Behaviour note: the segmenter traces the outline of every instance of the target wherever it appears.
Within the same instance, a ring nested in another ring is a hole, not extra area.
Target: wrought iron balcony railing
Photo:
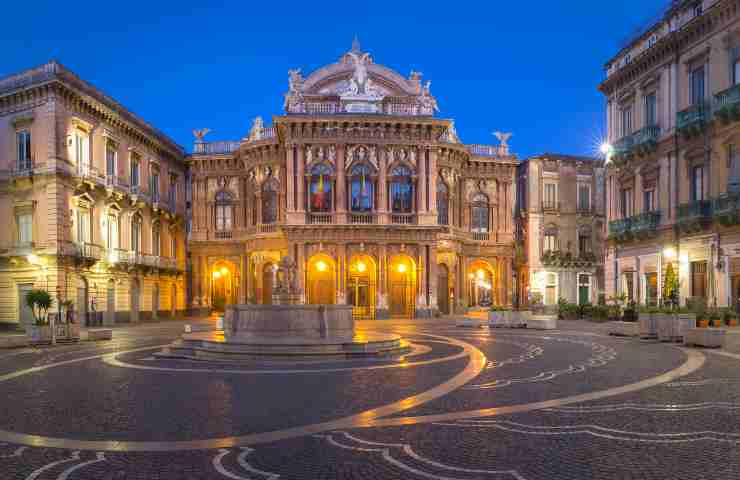
[[[684,204],[678,206],[677,211],[677,228],[682,231],[689,232],[701,230],[711,219],[713,207],[713,201],[708,199],[695,201]]]
[[[738,213],[740,210],[740,195],[736,193],[728,193],[723,195],[722,195],[714,200],[713,215],[716,220],[725,225],[730,225],[738,223]]]
[[[719,118],[726,122],[728,122],[740,119],[740,84],[736,84],[728,89],[721,92],[715,95],[716,108],[715,113]]]
[[[702,129],[708,120],[709,106],[703,102],[699,104],[693,105],[688,108],[677,113],[677,122],[676,126],[677,130],[686,133],[692,133],[698,129]]]
[[[619,219],[609,222],[609,237],[619,238],[629,234],[631,227],[631,218],[622,218],[624,219]]]
[[[632,233],[638,236],[650,236],[658,232],[656,229],[660,226],[661,216],[661,211],[649,211],[632,217],[630,220]]]

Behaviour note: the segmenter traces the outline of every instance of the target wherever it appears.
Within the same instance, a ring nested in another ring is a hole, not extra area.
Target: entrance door
[[[32,325],[34,321],[33,313],[31,307],[29,307],[26,301],[26,295],[33,289],[34,285],[32,284],[20,284],[17,286],[18,294],[18,301],[19,323],[21,327]]]
[[[390,294],[391,292],[390,313],[391,317],[411,318],[413,315],[412,305],[413,307],[413,293],[408,282],[396,282],[391,285]]]
[[[271,305],[272,303],[273,274],[273,264],[266,264],[263,270],[262,283],[262,299],[261,303],[264,305]]]
[[[113,325],[115,322],[115,284],[113,280],[108,282],[107,291],[107,297],[105,319],[105,325]]]
[[[171,288],[171,300],[170,298],[171,306],[171,316],[172,318],[176,317],[177,303],[177,294],[176,285],[173,284]]]
[[[352,276],[349,280],[347,296],[349,304],[353,306],[353,317],[358,320],[370,320],[375,319],[375,308],[373,299],[374,295],[374,286],[372,286],[366,277]]]
[[[646,295],[646,302],[648,306],[657,306],[658,300],[658,292],[657,273],[648,273],[645,275]]]
[[[79,286],[77,290],[77,306],[78,322],[82,325],[88,325],[88,321],[89,322],[87,313],[88,309],[88,291],[86,282],[83,280],[85,286]]]
[[[446,265],[440,264],[438,267],[437,290],[437,299],[438,307],[441,313],[447,315],[450,313],[449,296],[449,285],[448,270]]]
[[[578,290],[579,288],[578,303],[580,305],[584,305],[590,303],[590,275],[580,274],[578,277]]]
[[[730,304],[734,306],[736,310],[740,309],[740,275],[733,275],[731,278],[731,287],[730,300]]]
[[[131,322],[135,323],[139,321],[140,301],[140,285],[138,279],[133,279],[131,283],[130,300],[130,316]]]

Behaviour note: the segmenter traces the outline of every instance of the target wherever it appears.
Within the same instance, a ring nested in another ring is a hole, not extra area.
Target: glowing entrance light
[[[357,265],[357,271],[363,273],[361,272],[365,272],[367,267],[366,266],[363,262],[359,262]]]
[[[402,263],[397,266],[397,271],[400,273],[405,273],[407,269],[407,266],[404,264]]]
[[[327,264],[323,261],[318,261],[315,266],[316,266],[316,269],[320,272],[322,272],[326,271],[327,267]]]
[[[484,270],[480,269],[477,271],[477,275],[478,279],[482,280],[485,278],[485,274]]]
[[[213,278],[215,279],[219,279],[221,275],[222,274],[218,271],[214,271],[213,274]]]
[[[222,267],[220,271],[220,274],[223,276],[227,276],[229,272],[227,268],[226,267]]]

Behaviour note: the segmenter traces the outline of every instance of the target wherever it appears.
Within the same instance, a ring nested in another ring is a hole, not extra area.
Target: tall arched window
[[[233,219],[233,203],[231,194],[225,191],[221,191],[216,194],[215,213],[215,227],[217,231],[227,231],[232,229]]]
[[[160,227],[159,223],[154,223],[152,226],[152,255],[156,256],[160,256],[161,237],[160,232]]]
[[[370,166],[364,163],[355,165],[350,169],[350,210],[354,212],[371,212],[374,207],[374,196],[375,190],[374,185],[374,181],[371,176],[374,172]]]
[[[134,252],[139,253],[141,249],[141,239],[142,219],[139,214],[133,214],[131,221],[131,250]]]
[[[274,181],[267,181],[262,188],[262,224],[271,224],[276,222],[278,217],[278,197],[277,188]]]
[[[471,230],[474,232],[489,232],[489,211],[490,213],[488,197],[482,193],[478,193],[472,198],[471,209]]]
[[[330,212],[333,206],[332,177],[334,172],[330,165],[324,164],[317,164],[311,169],[310,176],[309,192],[310,202],[309,202],[311,212]]]
[[[446,184],[442,181],[438,179],[437,186],[437,200],[438,222],[439,225],[449,225],[449,190]]]
[[[413,213],[413,201],[414,189],[411,169],[405,166],[397,166],[391,172],[391,186],[390,190],[391,196],[391,209],[393,213]]]

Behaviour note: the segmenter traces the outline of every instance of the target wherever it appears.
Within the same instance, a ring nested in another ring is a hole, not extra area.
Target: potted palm
[[[737,326],[738,324],[737,313],[733,310],[731,308],[727,308],[724,312],[724,321],[725,325],[732,327]]]
[[[709,314],[709,321],[711,326],[715,328],[719,328],[719,327],[723,326],[723,322],[720,313],[717,309],[713,309]]]
[[[27,293],[25,299],[26,303],[31,309],[34,319],[33,325],[26,325],[26,332],[31,344],[47,343],[51,342],[52,334],[48,321],[48,311],[52,304],[52,297],[46,290],[38,289],[33,289]]]

